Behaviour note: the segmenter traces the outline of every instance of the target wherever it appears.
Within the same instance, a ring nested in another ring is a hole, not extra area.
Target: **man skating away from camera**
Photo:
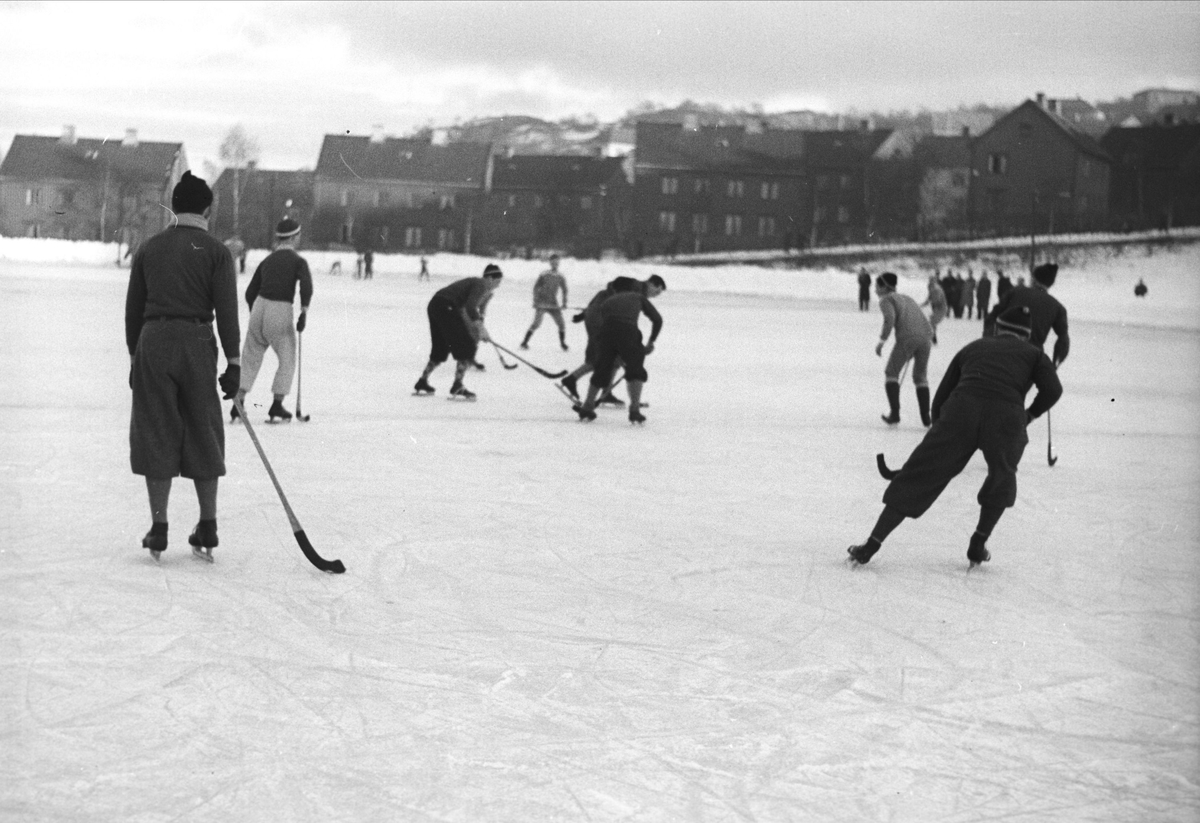
[[[885,367],[885,391],[889,405],[889,413],[881,417],[889,425],[897,425],[900,421],[900,386],[901,372],[908,361],[913,360],[912,377],[917,396],[919,412],[923,425],[930,426],[930,398],[927,371],[933,338],[933,327],[913,298],[897,293],[898,278],[893,272],[885,272],[876,279],[876,292],[883,320],[880,338],[875,348],[877,356],[882,356],[883,347],[894,329],[895,342]],[[931,278],[931,289],[937,284]]]
[[[549,259],[550,268],[539,275],[533,287],[533,305],[535,316],[520,345],[521,349],[527,349],[531,337],[539,327],[545,314],[549,314],[558,328],[561,348],[566,351],[568,346],[565,340],[566,328],[562,313],[568,302],[568,292],[566,280],[559,270],[560,255],[552,254]],[[561,304],[558,302],[561,291]]]
[[[313,293],[313,282],[308,264],[296,250],[300,241],[302,226],[292,218],[284,218],[276,226],[276,249],[259,264],[245,292],[245,299],[251,310],[242,357],[242,371],[238,399],[242,402],[252,389],[268,347],[276,354],[278,364],[272,384],[273,402],[268,412],[271,423],[278,419],[287,423],[294,415],[283,406],[283,400],[290,392],[296,368],[297,333],[305,330],[307,313]],[[297,286],[300,293],[300,315],[293,325],[293,307]],[[239,418],[237,403],[231,409],[231,421]]]
[[[986,543],[1005,509],[1015,504],[1017,488],[1016,470],[1028,440],[1026,426],[1057,403],[1063,389],[1049,358],[1029,341],[1031,317],[1028,307],[1013,306],[997,319],[997,336],[977,339],[963,347],[951,361],[935,395],[932,408],[933,425],[884,491],[884,507],[867,541],[847,549],[852,563],[867,564],[890,533],[906,518],[920,518],[949,484],[967,465],[976,450],[982,451],[989,471],[976,497],[980,506],[979,522],[969,541],[967,554],[971,567],[991,559]],[[1027,410],[1024,405],[1026,393],[1036,384],[1038,392]]]
[[[234,397],[240,379],[240,341],[235,264],[229,249],[208,232],[208,217],[213,196],[206,182],[188,171],[174,188],[171,201],[177,224],[144,242],[132,261],[125,308],[126,343],[131,357],[130,385],[132,392],[130,435],[130,460],[132,472],[145,477],[153,524],[141,543],[156,559],[168,546],[168,501],[174,476],[193,479],[201,516],[188,542],[210,560],[212,548],[217,547],[217,498],[219,477],[225,474],[223,409],[217,383],[226,399]],[[227,367],[217,378],[217,341],[211,325],[215,317]]]
[[[583,421],[594,420],[597,397],[610,383],[617,359],[623,361],[629,396],[628,418],[631,423],[644,423],[645,417],[640,413],[642,388],[648,377],[644,364],[645,356],[652,352],[663,323],[661,316],[650,301],[650,295],[656,296],[666,289],[665,282],[660,277],[654,285],[648,282],[644,294],[641,289],[621,291],[606,299],[600,306],[601,322],[597,337],[595,367],[584,402],[573,407]],[[650,336],[644,345],[637,320],[644,313],[652,325]]]
[[[992,313],[992,320],[1014,306],[1026,306],[1030,309],[1031,325],[1030,342],[1042,351],[1051,330],[1056,336],[1052,357],[1055,367],[1059,366],[1069,354],[1070,344],[1067,312],[1064,306],[1048,292],[1056,280],[1058,265],[1047,262],[1034,268],[1032,285],[1014,285],[998,302]]]
[[[604,289],[595,294],[583,312],[576,315],[572,320],[584,322],[588,342],[586,347],[584,363],[563,379],[562,384],[575,399],[579,399],[577,384],[578,379],[594,370],[596,361],[600,327],[602,322],[600,308],[607,299],[615,294],[623,292],[636,291],[652,299],[658,296],[665,288],[665,283],[659,275],[653,274],[643,282],[622,275],[609,282]],[[600,405],[624,406],[624,402],[612,393],[610,387],[606,386],[596,402]]]
[[[414,387],[414,394],[433,394],[436,390],[428,381],[429,375],[452,355],[456,362],[456,371],[449,395],[474,400],[476,395],[463,385],[463,374],[474,364],[478,342],[490,342],[490,337],[484,324],[484,315],[495,290],[500,285],[503,273],[497,265],[489,263],[485,268],[483,276],[460,279],[437,291],[430,300],[427,307],[431,339],[431,349],[428,363]]]

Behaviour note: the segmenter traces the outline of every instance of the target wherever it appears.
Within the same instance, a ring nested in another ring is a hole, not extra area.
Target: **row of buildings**
[[[797,249],[841,244],[1200,225],[1200,123],[1113,126],[1097,137],[1094,123],[1082,123],[1058,102],[1038,94],[974,133],[969,125],[952,135],[873,128],[869,121],[836,130],[777,128],[755,120],[736,125],[705,125],[686,115],[676,122],[638,121],[629,148],[618,156],[518,154],[493,142],[455,140],[442,130],[420,138],[326,135],[314,170],[226,169],[215,183],[212,231],[223,238],[239,235],[252,247],[270,247],[274,223],[285,213],[303,221],[308,245],[399,252],[539,253],[552,248],[580,257],[612,252],[633,256],[768,249]],[[132,244],[167,225],[170,189],[188,166],[183,144],[141,141],[132,129],[119,141],[79,138],[69,127],[58,136],[17,135],[0,166],[0,235],[118,240]]]

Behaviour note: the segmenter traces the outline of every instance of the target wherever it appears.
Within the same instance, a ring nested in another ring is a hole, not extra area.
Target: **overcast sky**
[[[324,133],[369,134],[374,123],[399,136],[423,125],[447,125],[480,116],[519,114],[554,119],[578,114],[613,120],[645,100],[673,106],[686,99],[729,106],[759,105],[769,112],[805,109],[830,112],[944,109],[977,103],[1015,105],[1036,93],[1106,102],[1152,86],[1200,90],[1200,1],[1186,2],[608,2],[193,2],[0,2],[0,151],[6,152],[15,133],[56,135],[69,123],[81,137],[119,138],[131,127],[145,140],[183,141],[193,169],[218,160],[218,145],[231,126],[240,122],[261,148],[261,165],[272,169],[313,167]]]

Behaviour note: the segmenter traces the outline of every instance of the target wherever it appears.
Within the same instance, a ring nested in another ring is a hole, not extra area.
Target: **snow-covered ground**
[[[328,275],[333,255],[311,253],[317,288],[303,350],[303,424],[264,426],[273,356],[252,393],[254,427],[307,534],[323,556],[344,560],[344,576],[321,575],[301,555],[275,492],[246,432],[230,427],[215,565],[194,561],[184,540],[198,516],[190,483],[175,482],[170,547],[158,565],[138,546],[150,520],[143,482],[128,471],[128,393],[122,317],[127,270],[114,267],[114,246],[0,240],[0,736],[0,821],[577,821],[976,821],[1195,821],[1200,815],[1200,515],[1200,247],[1071,255],[1053,292],[1071,309],[1073,350],[1061,373],[1067,393],[1051,415],[1057,466],[1047,466],[1047,424],[1035,423],[1020,474],[1020,497],[989,541],[994,561],[968,575],[964,554],[985,469],[978,457],[924,518],[903,524],[868,567],[847,568],[844,548],[865,538],[880,508],[876,451],[898,465],[922,436],[909,383],[899,428],[885,428],[878,311],[856,312],[854,273],[563,261],[575,306],[615,274],[664,275],[664,331],[649,363],[647,425],[635,429],[615,410],[582,425],[549,381],[525,367],[506,372],[485,349],[486,372],[469,375],[478,403],[446,402],[450,365],[434,373],[435,398],[409,395],[429,347],[423,306],[434,288],[483,268],[483,258],[432,255],[433,283],[417,282],[417,257],[380,256],[373,281]],[[529,286],[543,264],[509,259],[488,320],[495,339],[514,350],[531,318]],[[583,350],[582,326],[569,326],[570,353],[559,352],[548,320],[524,355],[544,368],[573,368]],[[952,353],[979,333],[976,321],[945,321],[930,369],[936,382]],[[880,264],[902,273],[902,290],[923,298],[925,272],[900,257]],[[1139,276],[1151,287],[1144,301],[1131,294]]]

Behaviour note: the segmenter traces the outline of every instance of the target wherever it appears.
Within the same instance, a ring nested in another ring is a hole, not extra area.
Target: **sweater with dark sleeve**
[[[615,294],[604,301],[600,307],[600,314],[604,322],[619,322],[637,326],[639,314],[645,314],[652,324],[652,328],[648,342],[653,343],[659,334],[663,323],[662,318],[649,299],[639,292],[625,292]]]
[[[297,284],[300,290],[301,306],[306,309],[310,304],[313,291],[313,285],[311,273],[307,263],[293,248],[280,248],[268,255],[257,267],[245,293],[246,303],[251,306],[257,297],[289,303],[294,301]]]
[[[463,311],[468,319],[472,321],[480,321],[492,294],[484,277],[471,277],[458,280],[442,288],[435,293],[435,298],[440,298],[448,302],[455,308]]]
[[[132,262],[126,300],[125,321],[127,347],[131,355],[135,352],[143,325],[147,319],[157,317],[192,318],[209,324],[216,318],[221,346],[227,360],[240,358],[240,332],[234,263],[228,248],[205,230],[206,222],[197,216],[181,213],[179,224],[150,238],[139,248]]]
[[[993,402],[1023,405],[1028,390],[1036,384],[1038,391],[1027,411],[1035,419],[1050,408],[1060,399],[1063,390],[1054,366],[1042,351],[1028,342],[1011,335],[1000,335],[975,340],[963,347],[951,360],[931,404],[932,417],[936,420],[942,407],[953,393],[960,392]]]

